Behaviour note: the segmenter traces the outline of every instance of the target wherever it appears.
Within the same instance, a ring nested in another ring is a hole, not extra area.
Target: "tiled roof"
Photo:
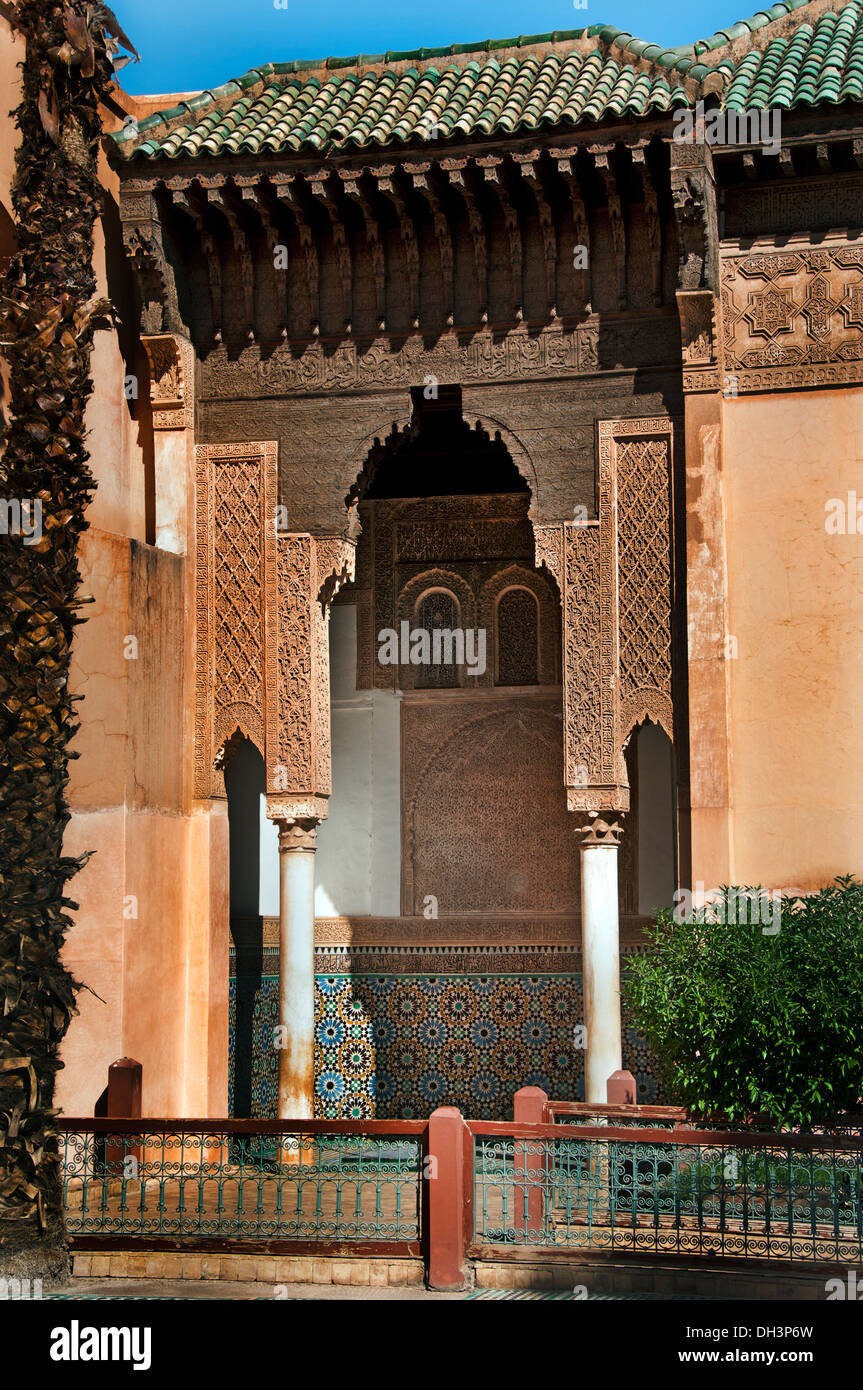
[[[203,92],[139,122],[137,134],[127,129],[113,136],[124,155],[174,159],[211,155],[253,155],[344,150],[523,134],[664,113],[695,101],[707,77],[727,108],[782,107],[863,99],[863,0],[851,0],[833,13],[817,0],[783,0],[695,44],[665,50],[608,25],[438,49],[264,65],[219,88]],[[761,34],[769,26],[781,32]]]

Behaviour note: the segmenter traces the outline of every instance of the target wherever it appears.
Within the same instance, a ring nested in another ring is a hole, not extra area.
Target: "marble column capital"
[[[278,827],[279,854],[300,850],[307,851],[316,851],[318,819],[304,818],[295,820],[291,819],[280,819],[276,822]]]
[[[607,820],[595,812],[591,812],[584,824],[577,828],[577,832],[580,837],[580,849],[597,848],[618,848],[621,842],[623,833],[623,825],[619,819]]]

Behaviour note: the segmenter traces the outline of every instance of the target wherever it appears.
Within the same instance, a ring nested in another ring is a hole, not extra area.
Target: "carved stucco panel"
[[[609,632],[604,635],[604,647],[613,666],[611,678],[615,691],[614,765],[621,781],[626,782],[623,751],[635,725],[646,718],[663,726],[670,740],[673,736],[672,681],[671,469],[672,427],[670,420],[661,417],[638,420],[603,421],[599,423],[600,528],[603,563],[604,606],[608,611]]]
[[[769,249],[744,255],[723,256],[721,280],[723,372],[734,379],[737,392],[838,385],[863,380],[863,348],[860,305],[863,300],[863,247],[844,244],[796,247],[781,253]]]
[[[273,442],[199,446],[196,461],[196,725],[195,790],[198,797],[225,796],[220,756],[237,731],[254,742],[267,760],[275,746],[275,668],[269,636],[276,629],[277,561],[275,531],[278,445]]]

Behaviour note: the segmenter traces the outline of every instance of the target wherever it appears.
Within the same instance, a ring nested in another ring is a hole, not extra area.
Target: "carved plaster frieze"
[[[207,400],[280,395],[322,390],[347,390],[421,383],[426,374],[467,383],[590,374],[598,369],[599,320],[594,318],[569,331],[555,326],[534,334],[520,329],[500,335],[489,330],[462,335],[454,331],[442,334],[431,347],[421,334],[413,334],[396,344],[382,338],[361,346],[353,339],[334,345],[312,341],[302,349],[279,347],[265,355],[254,345],[233,358],[221,347],[209,352],[202,362],[202,393]],[[642,358],[646,352],[652,363],[663,364],[669,359],[667,338],[651,322],[649,341],[638,341]],[[631,327],[625,319],[618,324],[623,340],[629,340],[641,325],[642,317],[634,316]]]
[[[723,371],[726,380],[733,379],[735,393],[838,385],[863,381],[863,248],[849,244],[777,250],[766,250],[722,258],[722,293]]]

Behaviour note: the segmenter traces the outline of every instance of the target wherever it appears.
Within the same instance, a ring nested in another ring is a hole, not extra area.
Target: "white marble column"
[[[607,1079],[622,1067],[618,890],[618,851],[622,830],[619,824],[607,822],[594,814],[589,823],[580,830],[583,984],[586,1037],[585,1072],[585,1100],[592,1103],[605,1103]]]
[[[280,889],[280,944],[279,1023],[285,1030],[280,1039],[283,1044],[279,1053],[279,1095],[278,1118],[283,1119],[306,1119],[314,1116],[314,919],[315,853],[318,821],[313,820],[279,820]]]

